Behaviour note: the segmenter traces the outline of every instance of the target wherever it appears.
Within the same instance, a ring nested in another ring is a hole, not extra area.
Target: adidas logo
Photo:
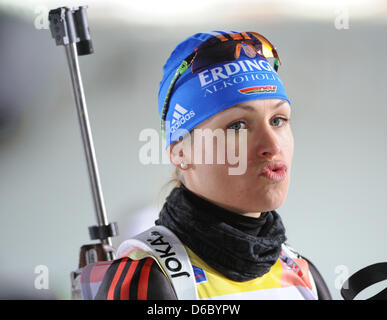
[[[171,133],[173,133],[182,125],[189,120],[195,116],[195,114],[193,110],[189,111],[187,110],[177,103],[174,108],[171,125]]]

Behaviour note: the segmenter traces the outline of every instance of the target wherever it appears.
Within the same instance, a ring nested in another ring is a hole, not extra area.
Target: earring
[[[180,165],[182,169],[186,169],[187,167],[187,163],[186,165],[183,161]]]

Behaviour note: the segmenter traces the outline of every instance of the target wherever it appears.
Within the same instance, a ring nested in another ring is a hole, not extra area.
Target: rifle
[[[94,52],[90,35],[86,13],[87,6],[73,7],[75,8],[62,7],[55,9],[49,11],[49,20],[51,33],[56,42],[57,46],[64,45],[67,58],[78,116],[87,164],[97,223],[97,225],[89,226],[89,233],[91,240],[99,240],[99,243],[89,244],[83,245],[80,250],[78,269],[70,274],[72,286],[71,299],[82,299],[80,284],[80,277],[82,269],[88,264],[100,261],[109,261],[114,259],[114,249],[110,238],[118,235],[118,228],[115,222],[109,223],[107,218],[102,191],[93,141],[89,122],[86,102],[79,65],[78,56],[87,55]]]

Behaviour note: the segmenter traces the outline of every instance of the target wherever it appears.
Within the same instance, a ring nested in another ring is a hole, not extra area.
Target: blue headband
[[[214,115],[232,106],[246,101],[258,99],[270,99],[279,98],[290,102],[286,94],[283,84],[278,75],[267,60],[257,55],[256,58],[248,58],[241,49],[240,57],[235,61],[214,65],[197,73],[193,74],[190,68],[179,78],[174,87],[169,104],[169,109],[167,114],[165,131],[166,147],[178,140],[183,135]],[[158,103],[158,110],[160,117],[168,88],[177,69],[183,60],[193,52],[195,48],[212,36],[223,32],[211,32],[209,33],[198,33],[181,42],[174,50],[163,68],[163,78],[160,84]]]

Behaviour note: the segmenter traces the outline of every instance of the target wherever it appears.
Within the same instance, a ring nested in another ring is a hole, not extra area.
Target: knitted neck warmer
[[[259,218],[244,216],[222,208],[200,197],[182,185],[173,189],[167,198],[165,203],[155,224],[165,226],[175,233],[178,238],[210,266],[228,278],[235,281],[247,281],[263,275],[268,272],[277,260],[281,252],[281,245],[286,241],[285,230],[280,217],[275,210],[261,213]]]

